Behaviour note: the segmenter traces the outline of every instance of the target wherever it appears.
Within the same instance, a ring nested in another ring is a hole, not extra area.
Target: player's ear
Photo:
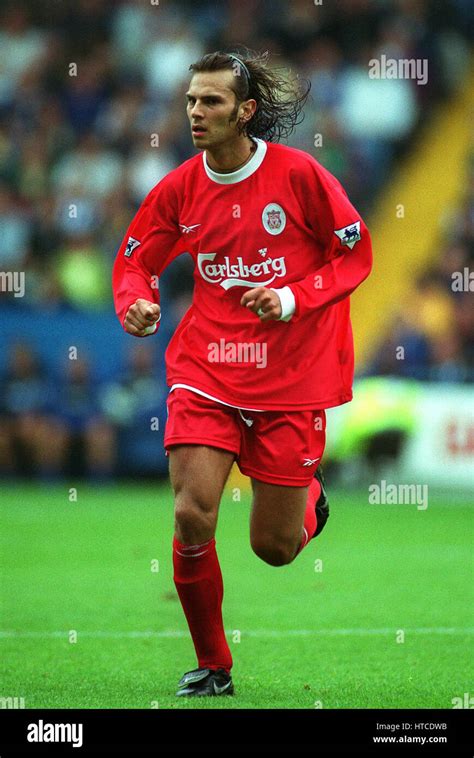
[[[239,119],[245,122],[247,122],[252,118],[255,113],[257,104],[254,99],[250,99],[241,103],[240,110]]]

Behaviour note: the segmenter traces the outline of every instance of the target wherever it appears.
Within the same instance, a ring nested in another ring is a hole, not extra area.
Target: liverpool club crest
[[[286,216],[285,212],[281,206],[275,203],[272,203],[265,206],[262,215],[262,222],[265,229],[270,235],[278,235],[283,231],[286,225]]]

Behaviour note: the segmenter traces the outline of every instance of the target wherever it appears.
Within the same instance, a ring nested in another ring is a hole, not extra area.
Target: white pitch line
[[[231,636],[238,631],[242,637],[267,638],[305,637],[310,636],[371,636],[396,634],[401,630],[407,635],[413,634],[452,635],[474,635],[474,627],[441,627],[397,628],[393,627],[368,629],[363,628],[331,629],[306,629],[272,630],[265,629],[255,630],[227,630],[226,635]],[[6,630],[0,631],[0,639],[17,638],[62,638],[67,639],[71,631],[77,632],[78,637],[89,638],[132,639],[139,638],[189,638],[189,632],[184,630],[138,631],[89,631],[74,630],[54,631],[24,631]]]

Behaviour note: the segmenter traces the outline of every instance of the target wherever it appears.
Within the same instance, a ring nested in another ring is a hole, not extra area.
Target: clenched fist
[[[154,328],[160,317],[160,306],[152,302],[140,298],[129,308],[124,321],[124,326],[126,331],[134,336],[143,337],[153,333],[157,328]]]
[[[250,290],[245,293],[241,299],[240,304],[248,308],[259,316],[261,322],[272,320],[279,320],[282,314],[282,308],[280,298],[278,294],[272,290],[261,286]]]

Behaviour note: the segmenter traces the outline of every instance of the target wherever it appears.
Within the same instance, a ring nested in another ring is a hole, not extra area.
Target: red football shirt
[[[166,351],[167,384],[184,386],[236,407],[259,410],[321,409],[345,403],[352,398],[353,343],[349,311],[349,294],[368,276],[373,261],[368,230],[338,181],[309,154],[293,148],[257,140],[257,150],[249,162],[236,172],[221,175],[208,168],[205,152],[190,159],[162,179],[148,195],[128,229],[116,259],[113,276],[114,299],[118,316],[122,325],[129,307],[140,297],[159,303],[158,276],[179,253],[189,252],[195,261],[193,302],[178,326]],[[295,300],[295,312],[289,320],[261,323],[258,316],[240,305],[241,294],[257,285],[280,289],[289,285]]]

